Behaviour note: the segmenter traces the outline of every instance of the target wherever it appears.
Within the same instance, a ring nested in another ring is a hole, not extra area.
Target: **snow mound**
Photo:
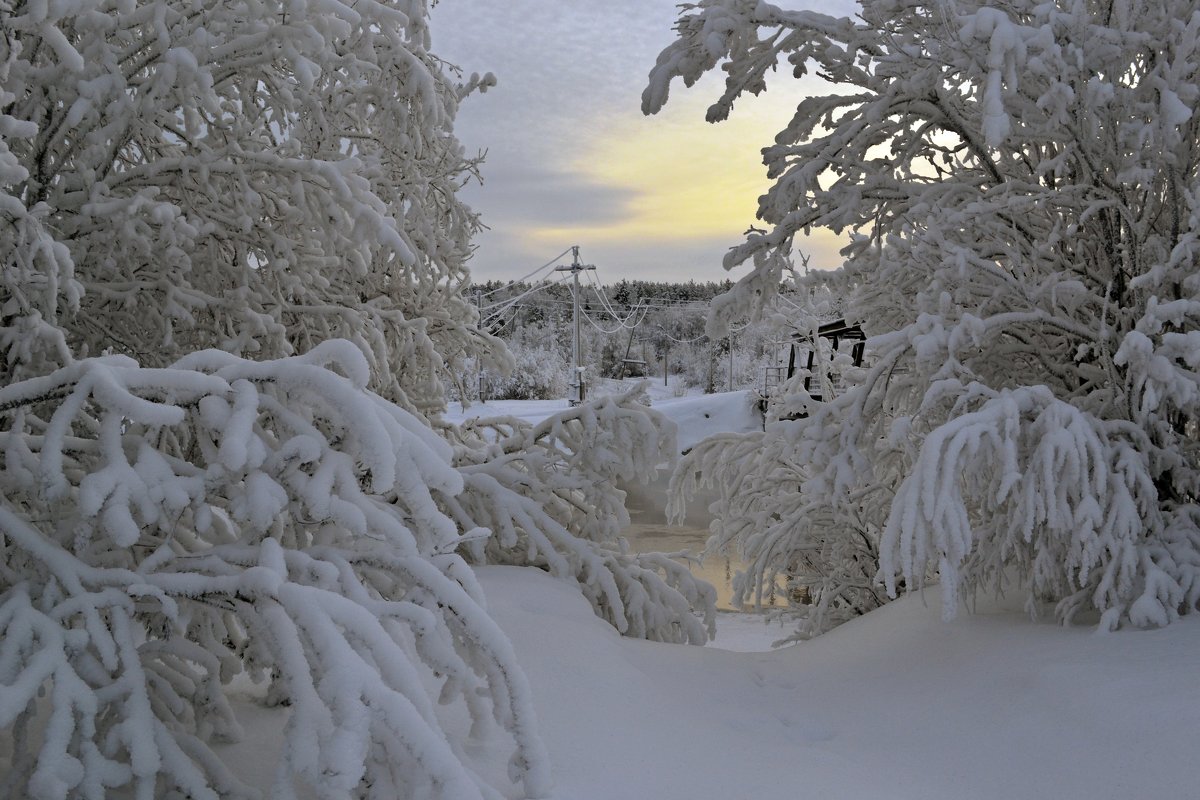
[[[1187,618],[1167,629],[1096,634],[1093,629],[1033,622],[1018,611],[990,603],[947,624],[940,619],[941,596],[936,587],[901,600],[806,643],[772,653],[739,653],[626,640],[595,618],[587,604],[566,586],[526,570],[492,567],[477,571],[493,615],[511,639],[534,688],[534,704],[551,752],[557,798],[604,800],[615,797],[695,798],[774,796],[787,785],[819,798],[988,798],[1054,797],[1060,800],[1192,796],[1200,775],[1189,733],[1200,725],[1200,689],[1192,679],[1200,638],[1200,620]]]
[[[740,433],[762,430],[763,418],[757,404],[757,393],[750,390],[652,400],[652,408],[674,421],[678,427],[678,445],[681,451],[687,451],[704,438],[720,433]],[[470,419],[509,416],[535,424],[570,407],[564,399],[548,400],[504,400],[473,404],[464,409],[459,404],[452,404],[444,415],[447,421],[460,424]],[[621,388],[627,391],[631,382],[627,382]]]
[[[743,391],[677,398],[653,402],[653,408],[674,421],[678,425],[677,442],[681,452],[685,452],[707,437],[720,433],[742,433],[762,430],[763,424],[762,414],[757,404],[757,393],[748,390]]]

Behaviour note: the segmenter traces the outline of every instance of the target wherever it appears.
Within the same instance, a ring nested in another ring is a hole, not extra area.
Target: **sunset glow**
[[[581,219],[578,225],[532,225],[526,232],[531,239],[548,247],[560,241],[586,242],[594,247],[634,241],[656,246],[692,242],[701,239],[719,239],[728,247],[738,243],[749,226],[764,224],[756,218],[759,198],[769,186],[760,148],[771,143],[773,134],[786,120],[789,109],[784,101],[764,102],[719,124],[704,124],[704,103],[708,98],[693,93],[659,117],[630,116],[617,119],[591,133],[581,153],[568,166],[597,185],[617,188],[626,198],[614,215],[597,220]],[[823,230],[801,244],[801,249],[814,254],[814,265],[837,266],[836,253],[842,238]]]
[[[642,117],[639,98],[658,51],[669,42],[677,9],[671,0],[569,9],[528,0],[499,4],[462,1],[438,6],[440,51],[468,71],[494,70],[499,83],[485,94],[469,97],[461,107],[455,131],[470,150],[486,151],[483,187],[472,186],[465,197],[489,228],[476,238],[477,251],[469,267],[477,278],[506,278],[522,274],[576,243],[603,271],[603,280],[634,278],[723,280],[722,259],[727,249],[740,243],[750,225],[767,226],[757,219],[758,198],[770,187],[760,156],[807,93],[818,89],[813,78],[796,81],[781,75],[761,97],[740,99],[729,119],[716,125],[705,122],[706,108],[722,93],[720,76],[708,76],[693,87],[673,86],[671,101],[659,115]],[[836,267],[844,238],[823,230],[796,245],[816,267]]]

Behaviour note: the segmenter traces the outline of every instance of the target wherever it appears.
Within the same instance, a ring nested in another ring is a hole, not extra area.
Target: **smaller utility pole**
[[[556,267],[555,271],[568,271],[572,273],[573,280],[572,289],[573,315],[573,355],[575,378],[571,387],[573,396],[568,398],[570,405],[577,405],[583,401],[585,396],[585,387],[583,377],[584,368],[581,363],[579,280],[579,273],[585,270],[596,270],[595,266],[581,264],[579,254],[579,246],[572,246],[573,260],[572,265]]]

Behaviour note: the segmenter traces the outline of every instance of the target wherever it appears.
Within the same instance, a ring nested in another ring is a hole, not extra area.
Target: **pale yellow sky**
[[[597,184],[624,189],[630,195],[619,218],[603,220],[580,220],[580,224],[538,226],[527,231],[534,240],[548,247],[559,241],[578,241],[599,244],[633,240],[659,244],[693,241],[702,237],[726,236],[730,246],[737,243],[749,225],[763,225],[756,217],[759,196],[770,187],[760,153],[789,118],[793,104],[781,93],[742,103],[730,118],[718,124],[702,123],[711,95],[695,91],[681,92],[661,114],[649,118],[634,114],[611,118],[581,139],[581,148],[566,166]],[[836,267],[836,252],[843,244],[842,238],[822,229],[800,246],[814,255],[813,266]]]
[[[720,95],[722,76],[718,70],[687,90],[676,81],[667,107],[655,117],[642,117],[640,96],[659,51],[673,39],[672,25],[678,12],[674,0],[505,0],[459,0],[439,5],[434,17],[437,50],[469,71],[493,70],[500,82],[485,95],[470,97],[460,111],[455,130],[469,151],[487,151],[482,186],[471,185],[463,195],[490,228],[476,238],[477,251],[469,266],[478,279],[522,276],[574,244],[606,283],[624,278],[718,280],[741,275],[745,269],[725,273],[721,259],[756,221],[757,199],[769,186],[761,156],[807,91],[822,91],[809,79],[797,81],[784,70],[770,78],[763,97],[739,99],[729,120],[713,126],[705,122],[707,106]],[[824,230],[796,244],[815,267],[836,268],[844,239]],[[795,0],[800,8],[813,0]]]
[[[661,241],[710,235],[724,231],[736,235],[755,219],[758,196],[767,188],[756,144],[765,132],[751,120],[737,118],[724,125],[697,129],[694,125],[682,130],[659,119],[633,118],[615,120],[602,137],[595,137],[569,166],[600,184],[628,189],[632,194],[621,220],[546,228],[538,236],[610,240],[614,238],[637,237]]]

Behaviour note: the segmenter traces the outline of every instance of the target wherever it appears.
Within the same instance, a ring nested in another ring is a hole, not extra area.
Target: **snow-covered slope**
[[[1200,688],[1194,679],[1196,653],[1200,652],[1200,619],[1187,619],[1164,630],[1097,634],[1090,628],[1065,628],[1031,621],[1017,610],[992,608],[942,623],[937,590],[900,601],[816,639],[776,653],[736,653],[623,639],[595,617],[576,591],[527,569],[485,568],[479,572],[492,613],[511,638],[534,689],[536,706],[554,766],[557,798],[577,800],[787,797],[1010,800],[1041,798],[1072,800],[1196,797],[1200,779],[1192,732],[1200,728]]]

